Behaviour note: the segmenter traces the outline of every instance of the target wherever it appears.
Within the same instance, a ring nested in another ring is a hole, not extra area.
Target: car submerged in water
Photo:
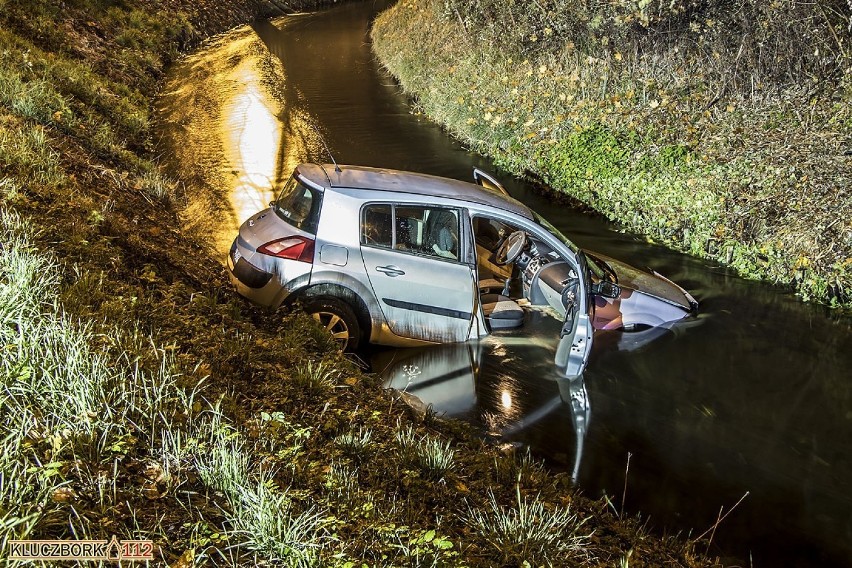
[[[578,376],[586,366],[595,330],[634,329],[667,325],[693,314],[698,304],[687,291],[653,271],[645,272],[610,258],[582,250],[530,208],[511,197],[493,176],[475,168],[473,183],[410,172],[364,167],[306,163],[298,166],[269,207],[251,216],[241,227],[227,257],[230,278],[240,294],[255,303],[274,309],[297,300],[347,350],[354,350],[364,343],[403,346],[460,342],[483,337],[495,331],[522,328],[529,310],[546,309],[562,321],[557,363],[567,376]]]

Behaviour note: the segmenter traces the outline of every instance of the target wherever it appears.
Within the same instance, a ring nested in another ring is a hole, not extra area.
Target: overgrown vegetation
[[[852,9],[846,0],[757,2],[751,0],[684,2],[571,3],[560,0],[525,2],[407,0],[380,16],[373,29],[374,48],[380,59],[416,99],[419,108],[476,150],[492,155],[510,172],[530,175],[588,205],[631,230],[680,249],[729,264],[746,277],[766,279],[795,289],[802,297],[848,308],[852,303],[852,202],[844,189],[850,185],[852,142]]]
[[[613,518],[604,505],[573,495],[567,476],[546,474],[526,458],[516,461],[450,423],[416,415],[336,351],[312,319],[295,312],[278,321],[236,299],[212,250],[181,223],[183,180],[171,180],[158,171],[151,138],[151,103],[163,70],[182,45],[266,10],[266,2],[243,2],[164,0],[155,12],[142,0],[88,0],[0,2],[0,191],[4,201],[0,217],[0,389],[0,556],[10,540],[25,538],[133,538],[154,540],[156,565],[415,566],[488,566],[525,559],[524,532],[509,558],[481,528],[499,522],[475,511],[492,509],[520,527],[512,507],[572,523],[575,514],[593,539],[578,541],[577,565],[610,565],[631,550],[633,565],[707,566],[712,562],[693,556],[693,543],[649,540],[635,521]],[[565,551],[535,542],[526,549],[546,563]],[[467,512],[459,508],[459,495],[467,499]],[[570,506],[571,519],[556,510]]]

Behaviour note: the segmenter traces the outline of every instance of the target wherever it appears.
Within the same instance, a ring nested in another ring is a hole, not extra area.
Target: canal
[[[480,343],[405,350],[376,350],[368,355],[374,371],[417,396],[437,412],[467,420],[501,443],[510,443],[544,458],[551,469],[571,472],[582,492],[592,497],[607,495],[615,510],[640,515],[659,533],[699,536],[733,508],[715,530],[709,552],[741,566],[852,566],[852,329],[849,321],[768,285],[743,280],[724,267],[684,255],[623,232],[601,218],[554,202],[530,185],[500,173],[487,159],[468,151],[437,126],[415,112],[392,78],[376,63],[369,46],[369,23],[387,2],[366,2],[256,23],[216,39],[175,67],[159,104],[161,145],[173,165],[207,190],[190,197],[186,220],[213,235],[224,252],[241,221],[271,200],[271,187],[302,161],[329,161],[326,144],[339,163],[403,169],[468,180],[474,166],[495,172],[515,197],[530,205],[580,246],[641,266],[651,267],[687,288],[701,303],[699,317],[666,330],[636,333],[609,332],[597,335],[590,365],[581,381],[557,380],[552,365],[560,323],[545,314],[530,314],[535,323],[524,331],[498,334]]]

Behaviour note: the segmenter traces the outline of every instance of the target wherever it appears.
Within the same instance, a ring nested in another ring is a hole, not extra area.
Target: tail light
[[[293,236],[275,240],[258,247],[257,252],[283,259],[287,259],[310,263],[313,261],[314,251],[314,240],[299,236]]]

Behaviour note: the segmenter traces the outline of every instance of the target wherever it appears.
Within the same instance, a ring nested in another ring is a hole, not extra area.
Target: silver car
[[[684,289],[654,273],[639,271],[620,262],[580,250],[542,217],[510,196],[493,177],[474,169],[475,184],[422,174],[356,166],[300,164],[269,207],[250,217],[241,227],[227,258],[231,279],[241,295],[270,309],[297,300],[349,351],[366,341],[393,346],[405,346],[468,341],[496,331],[523,327],[529,310],[544,309],[563,321],[558,362],[569,377],[582,373],[593,341],[593,329],[628,329],[664,325],[683,318],[695,310],[697,303]]]

